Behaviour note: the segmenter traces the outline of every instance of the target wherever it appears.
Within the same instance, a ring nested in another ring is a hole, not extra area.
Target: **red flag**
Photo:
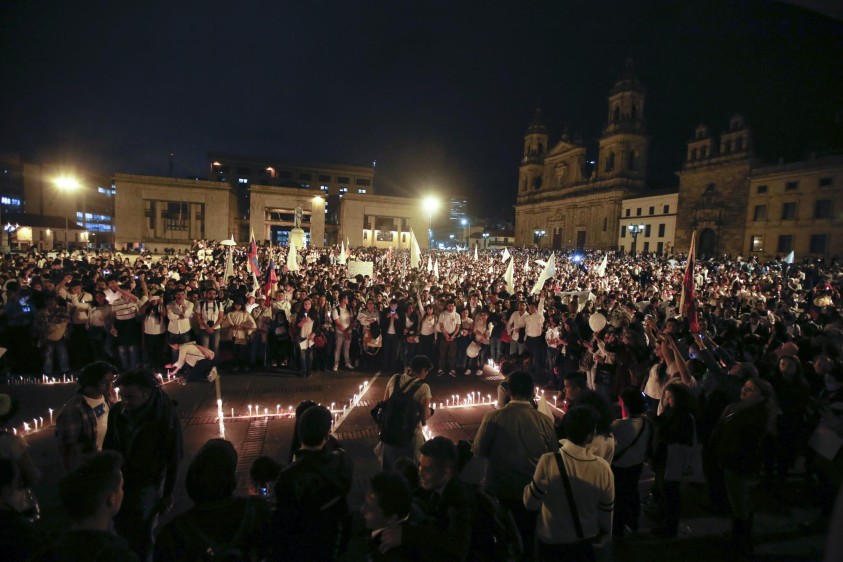
[[[688,321],[691,333],[699,333],[699,322],[695,291],[695,231],[692,235],[682,287],[682,295],[680,301],[680,309],[683,315]]]
[[[263,288],[263,293],[269,298],[272,288],[278,281],[275,268],[274,261],[273,259],[270,259],[269,266],[266,274],[264,287]]]
[[[260,275],[260,270],[257,253],[257,248],[255,239],[253,233],[250,237],[250,242],[248,258],[249,265],[252,272],[255,277]]]

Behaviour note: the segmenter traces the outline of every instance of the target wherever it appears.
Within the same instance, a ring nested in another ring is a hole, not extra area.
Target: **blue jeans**
[[[140,364],[140,350],[138,345],[122,346],[123,345],[117,347],[121,366],[124,370],[129,370],[139,366]]]
[[[500,357],[502,350],[502,343],[499,337],[491,337],[490,340],[489,350],[490,358],[497,362]]]
[[[124,498],[119,513],[114,517],[115,531],[126,540],[130,549],[136,553],[142,561],[151,560],[154,543],[153,531],[157,524],[159,507],[162,496],[162,485],[148,485],[128,486],[124,488]]]
[[[64,339],[56,341],[45,340],[43,347],[43,373],[50,376],[53,372],[54,362],[53,363],[54,354],[58,356],[59,365],[61,373],[66,373],[70,371],[68,351]]]
[[[199,345],[207,348],[217,354],[219,350],[220,334],[221,330],[217,329],[210,334],[203,330],[200,331],[198,341]]]

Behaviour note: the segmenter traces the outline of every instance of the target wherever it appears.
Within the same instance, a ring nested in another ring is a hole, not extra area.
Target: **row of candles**
[[[7,378],[7,384],[12,385],[50,385],[74,383],[77,382],[77,378],[72,375],[65,374],[60,377],[52,377],[45,375],[41,375],[40,377],[30,376],[11,376]]]

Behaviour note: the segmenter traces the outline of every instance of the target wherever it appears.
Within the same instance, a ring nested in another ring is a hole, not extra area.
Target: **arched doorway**
[[[700,232],[698,242],[697,251],[697,255],[709,257],[715,256],[717,247],[716,242],[716,232],[710,228],[705,228]]]

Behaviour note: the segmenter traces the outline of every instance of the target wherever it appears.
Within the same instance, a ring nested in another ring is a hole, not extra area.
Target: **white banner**
[[[373,276],[373,266],[374,262],[368,261],[363,261],[351,260],[347,262],[347,278],[351,279],[355,277],[359,274],[364,276],[368,275],[371,279]]]

